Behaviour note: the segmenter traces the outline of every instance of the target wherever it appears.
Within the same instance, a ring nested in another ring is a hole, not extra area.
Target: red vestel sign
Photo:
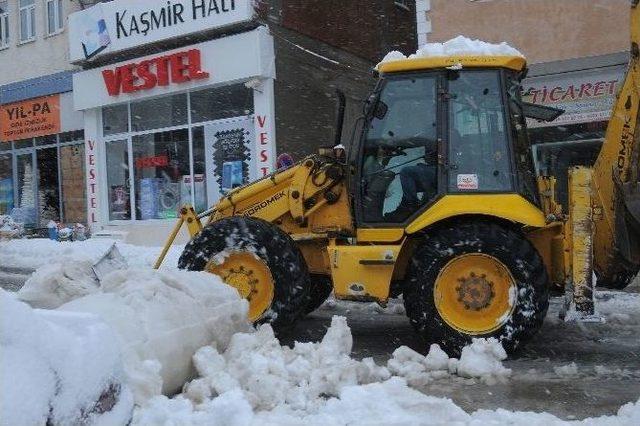
[[[150,157],[144,157],[136,159],[136,168],[145,168],[162,167],[166,167],[169,163],[168,158],[165,154],[160,156]]]
[[[167,86],[171,83],[183,83],[193,80],[205,79],[209,77],[209,73],[201,70],[201,53],[199,49],[193,49],[184,52],[180,52],[134,63],[119,66],[113,70],[103,70],[102,73],[107,90],[110,96],[117,96],[123,93],[132,93],[138,91],[151,89],[157,86]]]

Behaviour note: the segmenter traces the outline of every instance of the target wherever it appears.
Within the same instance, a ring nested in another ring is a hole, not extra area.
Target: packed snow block
[[[160,394],[171,395],[181,390],[183,384],[194,376],[192,357],[199,348],[212,344],[221,349],[226,349],[233,334],[242,331],[250,331],[251,327],[247,320],[248,303],[241,298],[235,289],[224,284],[217,276],[203,272],[179,271],[161,271],[145,268],[131,268],[110,273],[102,280],[100,292],[74,300],[61,306],[60,310],[97,314],[115,331],[123,351],[126,372],[133,391],[136,403],[143,404],[151,397]]]
[[[34,308],[47,309],[55,309],[67,302],[99,291],[99,284],[92,270],[92,262],[88,260],[79,260],[68,258],[62,260],[58,263],[47,265],[40,268],[29,278],[18,292],[17,297]]]
[[[0,424],[15,426],[23,425],[116,424],[126,424],[131,417],[133,409],[133,398],[126,381],[117,338],[112,329],[94,315],[67,312],[35,310],[15,299],[12,294],[0,289]]]

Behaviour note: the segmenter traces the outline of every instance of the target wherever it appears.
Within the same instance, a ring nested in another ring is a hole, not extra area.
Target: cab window
[[[422,206],[435,197],[437,192],[437,125],[436,90],[437,76],[412,76],[388,79],[379,96],[377,112],[368,124],[364,142],[361,169],[361,193],[363,217],[366,222],[382,222],[399,223],[405,221]]]
[[[503,99],[500,87],[500,74],[496,69],[486,71],[456,71],[448,74],[449,111],[448,158],[448,192],[504,192],[513,190],[510,157]]]

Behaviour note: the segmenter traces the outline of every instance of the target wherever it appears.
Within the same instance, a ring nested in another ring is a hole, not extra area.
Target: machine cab
[[[519,80],[525,65],[524,59],[517,57],[484,57],[481,64],[474,62],[472,57],[456,58],[407,59],[379,65],[381,78],[369,104],[357,156],[356,196],[359,200],[356,215],[361,226],[382,227],[409,223],[445,195],[518,193],[536,205],[535,175],[526,135],[525,113],[520,98]]]

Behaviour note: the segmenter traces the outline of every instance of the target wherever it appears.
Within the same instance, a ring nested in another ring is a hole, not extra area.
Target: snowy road
[[[561,298],[553,299],[542,331],[514,358],[503,363],[513,370],[512,377],[504,383],[489,385],[472,380],[452,377],[432,382],[420,390],[429,395],[450,397],[458,405],[467,411],[502,408],[523,411],[546,411],[564,419],[580,419],[614,413],[625,403],[637,400],[640,395],[640,293],[638,287],[631,287],[628,292],[599,292],[600,310],[608,319],[607,324],[564,324],[557,319]],[[428,349],[414,333],[400,306],[392,305],[384,311],[373,306],[353,303],[338,303],[324,306],[301,322],[284,341],[315,341],[321,339],[330,323],[333,315],[346,315],[354,340],[353,357],[360,358],[371,356],[380,364],[386,363],[395,349],[403,344],[425,354]],[[569,364],[573,362],[577,364],[577,372]]]

